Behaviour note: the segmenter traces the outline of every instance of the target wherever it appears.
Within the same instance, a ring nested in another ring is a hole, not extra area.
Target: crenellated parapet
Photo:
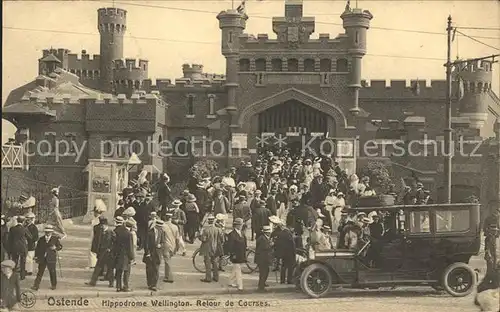
[[[179,89],[213,89],[223,91],[226,80],[224,75],[218,74],[213,74],[203,73],[200,78],[196,79],[186,78],[181,78],[175,79],[173,83],[171,79],[156,79],[156,83],[154,85],[151,79],[145,79],[143,82],[143,89],[147,91],[151,91],[155,90],[160,92],[165,91]]]
[[[126,31],[126,21],[127,11],[123,9],[115,8],[102,8],[98,10],[98,28],[100,32],[113,32],[122,33]]]
[[[396,98],[404,98],[413,99],[426,98],[445,99],[446,89],[446,80],[362,80],[361,83],[362,87],[360,90],[360,96],[363,100],[378,99],[383,98],[387,99]],[[453,84],[453,88],[456,88],[456,84]]]
[[[113,81],[115,93],[124,93],[130,96],[134,90],[139,90],[143,88],[143,81],[148,78],[148,61],[141,59],[137,60],[137,59],[128,58],[124,60],[122,59],[115,60],[113,63],[113,75],[114,81]]]
[[[288,43],[278,39],[270,39],[268,34],[257,34],[257,36],[245,33],[239,36],[239,49],[242,54],[247,50],[250,51],[257,49],[271,52],[272,51],[280,50],[285,51],[289,54],[293,52],[289,48]],[[318,39],[309,39],[301,45],[300,53],[303,54],[310,50],[311,55],[317,54],[319,49],[320,50],[336,52],[346,51],[349,46],[349,39],[347,35],[343,34],[339,34],[332,39],[330,34],[320,34]]]

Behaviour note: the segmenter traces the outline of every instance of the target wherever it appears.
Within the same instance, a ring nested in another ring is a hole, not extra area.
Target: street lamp
[[[136,153],[132,153],[131,157],[128,159],[127,164],[127,171],[130,172],[134,167],[139,165],[143,163],[142,162],[139,158]]]

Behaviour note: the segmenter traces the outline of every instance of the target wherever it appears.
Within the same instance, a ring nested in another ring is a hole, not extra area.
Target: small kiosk
[[[129,159],[91,159],[86,169],[88,173],[88,202],[87,212],[84,218],[84,222],[92,222],[94,205],[97,199],[101,199],[105,204],[107,209],[104,215],[111,221],[117,206],[117,203],[120,197],[118,193],[122,191],[128,184],[129,172],[137,166],[143,163],[134,152]]]

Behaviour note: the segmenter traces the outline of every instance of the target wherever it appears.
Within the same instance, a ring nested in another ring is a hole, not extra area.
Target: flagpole
[[[444,174],[443,178],[444,186],[444,203],[451,204],[451,194],[452,162],[451,148],[452,140],[452,126],[451,119],[452,111],[451,107],[452,79],[451,48],[452,42],[452,18],[450,14],[448,18],[447,29],[447,52],[446,75],[446,107],[445,112],[446,122],[444,132],[444,168],[443,172]]]

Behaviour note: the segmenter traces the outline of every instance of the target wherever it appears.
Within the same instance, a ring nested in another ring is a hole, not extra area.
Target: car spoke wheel
[[[257,269],[257,264],[255,264],[255,251],[251,249],[247,249],[246,256],[247,261],[245,266],[242,267],[242,273],[246,274],[250,274],[256,271]]]
[[[451,295],[455,297],[461,297],[466,296],[472,293],[477,283],[476,275],[472,268],[470,268],[467,264],[463,263],[454,263],[448,267],[445,271],[443,275],[443,288]]]
[[[326,294],[330,290],[332,283],[332,276],[327,267],[323,266],[325,265],[315,263],[310,265],[304,269],[302,273],[300,282],[302,290],[309,296],[314,298],[318,298]]]
[[[196,270],[201,273],[205,273],[206,271],[204,262],[204,258],[200,253],[200,249],[197,249],[193,254],[192,259],[193,265]]]

